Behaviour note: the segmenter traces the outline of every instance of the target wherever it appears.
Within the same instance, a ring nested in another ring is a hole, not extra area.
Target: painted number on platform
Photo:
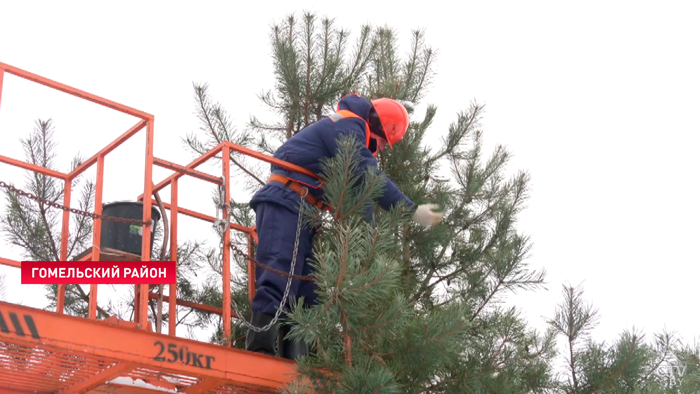
[[[207,369],[211,369],[211,362],[215,361],[215,357],[201,354],[190,351],[187,346],[179,347],[175,344],[171,343],[167,345],[160,341],[156,341],[153,345],[159,348],[159,353],[154,359],[157,361],[165,361],[170,363],[181,362],[182,364]]]
[[[33,339],[41,339],[35,323],[31,315],[25,314],[22,317],[24,324],[20,321],[19,317],[15,312],[10,312],[6,315],[0,310],[0,332],[7,334],[11,332],[18,336],[22,337],[26,337],[25,327]]]

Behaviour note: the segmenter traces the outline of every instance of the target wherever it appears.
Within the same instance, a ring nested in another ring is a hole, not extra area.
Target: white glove
[[[425,204],[418,206],[413,216],[413,220],[417,223],[425,227],[429,227],[433,226],[437,224],[441,221],[442,217],[442,213],[436,212],[432,210],[440,207],[435,204]]]

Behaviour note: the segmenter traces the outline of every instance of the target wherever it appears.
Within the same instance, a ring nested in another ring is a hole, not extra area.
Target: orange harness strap
[[[278,174],[272,174],[268,180],[268,182],[278,182],[289,188],[294,191],[301,196],[303,195],[305,187],[296,181],[292,179],[282,175]],[[322,210],[331,210],[331,207],[327,206],[323,201],[316,198],[312,195],[308,193],[308,189],[306,189],[307,192],[305,196],[305,200],[310,204]]]
[[[337,110],[339,111],[328,117],[334,122],[344,118],[356,118],[360,119],[365,123],[366,131],[366,145],[369,149],[370,143],[370,129],[368,123],[358,115],[350,111],[346,110]]]

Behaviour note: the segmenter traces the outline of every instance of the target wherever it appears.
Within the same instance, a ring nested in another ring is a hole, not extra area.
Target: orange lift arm
[[[224,394],[234,392],[271,393],[296,377],[295,363],[286,360],[234,349],[230,347],[210,344],[176,337],[176,305],[179,305],[221,315],[224,323],[224,338],[231,338],[231,318],[240,318],[231,310],[230,277],[230,247],[223,247],[223,304],[219,307],[178,300],[176,286],[169,285],[169,295],[163,297],[171,317],[167,335],[150,332],[147,300],[159,297],[145,284],[135,285],[133,322],[120,321],[113,316],[105,320],[97,320],[97,285],[90,285],[88,319],[64,315],[65,285],[59,285],[56,312],[51,312],[0,302],[0,356],[9,361],[0,364],[0,392],[33,392],[71,394],[93,392],[152,393],[153,388],[136,388],[124,382],[131,378],[149,384],[191,394],[210,392]],[[147,261],[150,257],[151,207],[158,203],[150,196],[170,185],[171,201],[162,205],[170,212],[170,255],[176,257],[178,241],[178,216],[182,214],[216,224],[217,218],[178,206],[178,180],[185,175],[221,186],[225,201],[230,201],[230,153],[237,152],[291,170],[301,172],[318,179],[317,175],[302,168],[230,142],[223,142],[185,166],[153,156],[154,119],[152,115],[0,62],[0,104],[2,100],[4,74],[8,73],[139,118],[136,124],[68,174],[63,173],[0,155],[1,163],[64,180],[64,204],[51,204],[63,210],[61,233],[60,258],[64,261],[68,259],[67,241],[71,214],[97,215],[93,222],[93,246],[78,256],[79,261],[99,261],[105,257]],[[140,256],[102,248],[100,244],[104,158],[144,128],[146,135],[143,193],[136,199],[143,202],[142,224],[144,228]],[[95,164],[97,168],[95,207],[94,212],[83,212],[70,208],[73,179]],[[222,235],[223,245],[230,245],[230,230],[246,233],[248,242],[248,289],[251,300],[255,292],[253,250],[257,237],[255,229],[229,222],[228,206],[223,206],[223,215],[226,225]],[[222,158],[221,176],[214,176],[195,169],[220,153]],[[174,170],[173,174],[157,184],[152,179],[152,165]],[[0,257],[0,264],[21,268],[21,262]]]

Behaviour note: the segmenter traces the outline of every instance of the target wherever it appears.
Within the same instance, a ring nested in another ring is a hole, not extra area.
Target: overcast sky
[[[439,106],[433,132],[437,140],[472,99],[487,105],[483,123],[488,152],[498,143],[506,145],[515,155],[510,168],[528,170],[532,177],[532,197],[519,223],[520,230],[531,235],[534,243],[530,265],[548,270],[549,290],[521,294],[512,301],[522,308],[535,327],[543,328],[543,316],[551,316],[564,283],[584,284],[587,298],[599,308],[602,319],[594,337],[609,340],[633,325],[651,333],[666,327],[678,331],[688,340],[700,333],[698,298],[700,215],[698,201],[700,74],[698,46],[700,7],[697,2],[662,1],[514,2],[431,2],[418,7],[404,3],[368,1],[245,2],[197,1],[186,7],[170,2],[54,2],[0,0],[0,61],[156,115],[155,156],[185,165],[193,159],[179,139],[198,127],[194,109],[192,82],[209,82],[213,97],[224,105],[239,127],[263,108],[255,94],[274,87],[268,37],[270,24],[293,11],[311,10],[336,18],[337,24],[357,32],[362,23],[387,24],[399,29],[405,49],[412,28],[426,28],[428,42],[439,50],[434,83],[425,102]],[[136,123],[135,119],[6,74],[0,112],[0,154],[23,159],[18,137],[29,135],[37,118],[53,118],[63,171],[78,150],[88,157]],[[133,200],[143,189],[144,132],[106,158],[104,201]],[[186,180],[180,184],[182,206],[214,215],[209,190],[198,180]],[[43,308],[42,286],[20,286],[19,270],[0,268],[8,274],[9,300]],[[205,233],[208,225],[181,219],[179,230],[182,237]],[[0,180],[20,182],[23,173],[3,165]],[[0,255],[20,260],[22,256],[2,243]],[[169,174],[156,166],[155,181]],[[216,166],[205,169],[216,175]]]

